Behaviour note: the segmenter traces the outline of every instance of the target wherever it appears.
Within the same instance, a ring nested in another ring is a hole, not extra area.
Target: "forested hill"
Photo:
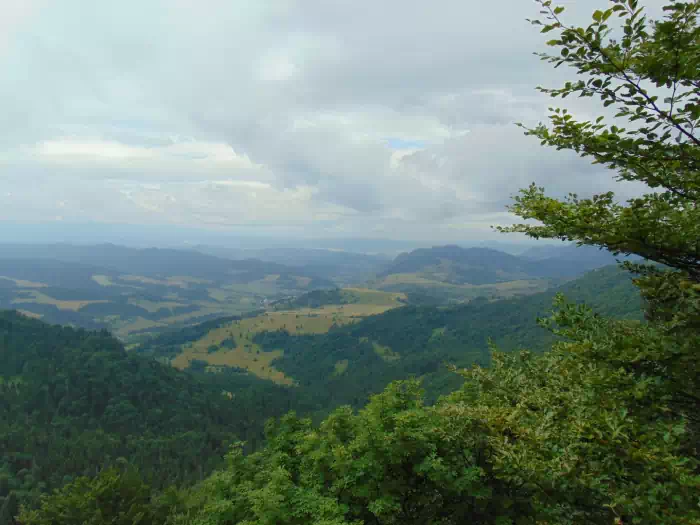
[[[44,324],[11,311],[1,311],[0,317],[0,499],[12,491],[22,500],[34,502],[39,493],[61,485],[76,475],[93,475],[106,466],[125,461],[136,465],[157,486],[180,484],[199,479],[219,463],[229,444],[236,439],[258,440],[266,416],[278,416],[290,409],[282,389],[276,395],[278,409],[266,412],[264,395],[250,396],[249,390],[255,378],[242,377],[228,383],[239,385],[239,390],[223,393],[221,388],[147,358],[126,352],[121,343],[106,332],[94,332]],[[275,385],[266,385],[266,392],[273,396]]]
[[[273,366],[296,380],[306,394],[312,397],[318,410],[346,403],[358,407],[363,406],[370,394],[378,392],[392,380],[415,376],[422,377],[429,399],[433,399],[455,386],[460,378],[447,370],[447,363],[462,366],[489,362],[489,338],[505,351],[524,347],[540,352],[549,347],[554,338],[550,333],[536,324],[536,319],[550,312],[555,294],[561,292],[571,301],[587,303],[602,315],[630,319],[642,319],[641,299],[628,274],[613,266],[591,272],[561,287],[542,293],[515,299],[496,301],[478,300],[462,306],[447,308],[408,306],[396,309],[317,335],[291,335],[285,331],[263,332],[254,338],[266,350],[284,349],[284,355],[273,362]]]
[[[531,257],[535,252],[518,256],[487,248],[464,248],[452,245],[420,249],[399,255],[381,275],[385,277],[396,274],[416,274],[422,277],[453,284],[463,284],[482,285],[522,279],[541,278],[571,278],[590,270],[615,263],[615,258],[608,252],[603,252],[594,248],[570,246],[553,248],[545,251],[543,257]]]

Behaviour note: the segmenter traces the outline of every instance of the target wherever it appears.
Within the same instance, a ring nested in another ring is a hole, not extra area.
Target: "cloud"
[[[20,3],[0,0],[0,116],[0,182],[4,186],[0,220],[71,220],[243,228],[325,235],[372,235],[449,241],[492,236],[489,225],[513,220],[503,209],[517,189],[535,181],[559,195],[573,190],[583,194],[614,188],[610,175],[571,155],[542,149],[513,125],[516,121],[535,123],[545,118],[549,101],[533,91],[537,84],[556,84],[563,78],[530,54],[542,48],[542,37],[523,20],[538,13],[534,3],[506,0],[497,5],[475,0],[400,1],[284,0],[277,2],[161,0],[101,3],[82,0]],[[575,17],[587,15],[592,6],[573,6]],[[591,106],[577,105],[574,109],[587,115]],[[640,188],[628,187],[622,192],[632,194]]]

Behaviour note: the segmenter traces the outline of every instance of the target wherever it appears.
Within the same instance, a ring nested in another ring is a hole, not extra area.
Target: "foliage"
[[[165,523],[168,515],[177,509],[177,492],[171,489],[156,498],[149,487],[134,470],[130,468],[123,472],[115,468],[102,470],[95,478],[81,477],[49,495],[43,496],[39,508],[32,510],[24,509],[17,520],[24,525],[125,525]]]
[[[226,389],[233,397],[222,395],[222,386],[213,380],[206,382],[145,357],[126,352],[121,344],[108,334],[47,325],[12,312],[0,312],[0,361],[3,365],[0,380],[0,498],[13,493],[23,502],[35,502],[40,493],[60,486],[75,476],[90,475],[125,458],[137,466],[155,487],[196,482],[218,464],[229,443],[235,439],[247,439],[253,445],[262,439],[262,428],[267,417],[280,415],[291,407],[283,394],[277,403],[270,403],[270,393],[252,393],[250,381],[240,376],[227,378]]]
[[[349,404],[356,408],[364,406],[371,394],[379,392],[391,381],[413,376],[422,376],[428,402],[434,402],[440,394],[447,393],[461,384],[459,377],[449,372],[447,365],[470,366],[475,363],[488,364],[490,358],[488,340],[492,340],[506,351],[526,347],[536,351],[545,351],[555,339],[549,332],[536,325],[536,318],[549,314],[556,290],[562,292],[573,301],[586,302],[598,308],[601,313],[619,318],[642,319],[642,309],[639,293],[626,273],[613,266],[592,272],[553,291],[507,300],[492,302],[480,300],[461,306],[446,308],[409,306],[395,309],[319,335],[292,335],[285,331],[267,332],[256,335],[255,342],[267,350],[283,349],[285,354],[272,365],[295,379],[321,412],[342,404]],[[374,344],[385,346],[397,352],[401,358],[388,363],[377,354]],[[343,375],[334,374],[336,363],[347,360],[349,365]]]
[[[656,191],[628,201],[626,206],[616,203],[612,191],[586,199],[572,195],[564,201],[545,196],[544,189],[533,185],[518,197],[512,211],[525,219],[537,219],[541,225],[522,224],[505,230],[523,232],[532,237],[570,239],[581,243],[602,246],[616,252],[633,253],[686,272],[696,280],[700,278],[700,245],[696,242],[700,233],[700,212],[696,206],[700,189],[700,138],[697,131],[700,120],[700,4],[690,1],[669,3],[664,9],[666,17],[658,21],[649,21],[636,0],[612,0],[610,9],[593,13],[593,23],[584,28],[568,26],[561,19],[562,7],[553,7],[551,1],[540,1],[546,21],[534,20],[544,33],[556,31],[559,36],[547,43],[559,51],[558,55],[542,54],[541,58],[558,66],[564,64],[573,68],[585,78],[556,89],[540,88],[543,93],[562,98],[571,95],[601,99],[604,106],[614,108],[616,119],[608,125],[602,115],[594,121],[578,121],[565,109],[554,109],[550,117],[552,128],[541,125],[527,131],[546,145],[574,151],[616,171],[619,180],[641,182]],[[609,26],[616,17],[621,21],[619,29]],[[629,127],[619,127],[621,117],[629,121]]]
[[[236,446],[227,457],[228,467],[212,476],[191,496],[189,517],[182,516],[181,523],[202,524],[242,523],[251,525],[320,524],[325,525],[463,523],[510,523],[515,519],[525,519],[531,511],[526,492],[499,482],[490,472],[488,438],[481,430],[479,421],[468,417],[457,417],[452,406],[424,407],[418,383],[409,381],[391,385],[357,414],[346,408],[338,409],[317,428],[291,414],[269,427],[269,444],[262,452],[245,457]]]

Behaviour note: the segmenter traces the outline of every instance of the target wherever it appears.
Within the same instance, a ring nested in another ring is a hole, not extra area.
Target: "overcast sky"
[[[537,15],[537,6],[529,0],[219,0],[84,0],[0,0],[0,220],[21,222],[62,221],[67,224],[92,222],[169,225],[304,236],[357,236],[454,242],[495,237],[488,226],[512,222],[503,208],[517,189],[535,181],[557,194],[574,191],[585,194],[617,187],[608,174],[567,153],[545,150],[513,125],[517,120],[532,124],[544,119],[550,100],[536,93],[535,85],[557,85],[563,76],[533,56],[545,39],[524,20]],[[573,17],[584,21],[604,0],[568,1]]]

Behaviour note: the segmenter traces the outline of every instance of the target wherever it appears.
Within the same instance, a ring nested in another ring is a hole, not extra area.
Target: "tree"
[[[0,506],[0,525],[12,525],[16,523],[15,518],[17,514],[19,505],[15,492],[9,492],[9,494],[5,497],[3,502]]]
[[[94,479],[81,477],[49,495],[42,496],[40,508],[33,510],[23,509],[18,519],[23,525],[71,525],[78,524],[101,525],[116,525],[153,524],[166,523],[167,515],[178,510],[177,493],[170,489],[157,498],[153,495],[150,487],[143,482],[138,474],[131,467],[122,472],[114,468],[104,470]]]
[[[649,261],[667,266],[664,272],[657,265],[626,265],[641,276],[637,281],[648,303],[647,316],[667,336],[674,339],[674,350],[655,357],[648,366],[664,369],[664,376],[677,383],[676,401],[687,410],[698,410],[698,334],[700,326],[700,207],[700,55],[700,1],[673,2],[664,7],[665,18],[650,22],[636,0],[611,0],[611,9],[595,12],[589,27],[571,27],[561,21],[564,8],[553,6],[551,0],[539,0],[546,21],[532,20],[545,34],[556,30],[558,37],[548,42],[559,54],[540,54],[543,61],[573,67],[583,78],[557,89],[537,88],[555,98],[576,94],[582,97],[598,98],[604,106],[616,109],[614,122],[606,125],[604,116],[580,123],[565,109],[552,109],[550,127],[540,125],[526,131],[546,145],[577,152],[614,171],[618,179],[645,183],[651,191],[624,204],[617,203],[612,192],[583,199],[571,194],[565,201],[545,196],[545,190],[532,185],[517,197],[511,210],[524,219],[536,219],[540,224],[519,224],[501,230],[523,232],[532,238],[555,238],[602,247],[616,253],[637,254]],[[628,120],[628,128],[620,127],[620,119]],[[619,28],[608,25],[617,18]]]
[[[614,171],[618,180],[645,182],[650,191],[621,205],[611,192],[584,199],[572,194],[564,200],[546,196],[545,189],[533,185],[521,192],[510,209],[523,219],[536,219],[539,224],[520,224],[500,230],[524,233],[531,237],[570,240],[620,253],[641,255],[646,264],[628,264],[647,302],[647,323],[614,322],[560,301],[558,311],[544,324],[567,339],[539,360],[525,354],[516,357],[494,356],[494,370],[467,373],[477,404],[494,435],[510,436],[496,446],[495,469],[508,479],[521,479],[542,489],[533,496],[541,514],[558,523],[698,523],[700,483],[698,457],[700,398],[698,394],[700,363],[700,137],[697,130],[700,123],[700,2],[673,2],[664,7],[664,19],[650,21],[636,0],[612,0],[610,9],[595,12],[589,27],[566,26],[562,18],[564,8],[539,0],[545,20],[530,21],[545,33],[555,32],[558,36],[547,43],[559,52],[540,56],[549,63],[573,67],[582,78],[557,89],[538,88],[555,98],[574,94],[597,99],[616,110],[610,125],[602,115],[594,121],[578,121],[565,109],[552,109],[549,127],[543,124],[525,131],[544,145],[574,151]]]
[[[587,28],[567,26],[560,18],[565,8],[553,6],[551,0],[539,0],[546,21],[532,20],[545,33],[556,31],[559,36],[548,42],[559,54],[540,54],[542,60],[574,68],[582,78],[555,89],[539,87],[540,91],[557,99],[576,94],[580,97],[595,98],[615,110],[615,119],[608,124],[604,115],[593,121],[578,121],[565,109],[554,108],[550,116],[551,126],[540,125],[526,131],[546,145],[573,151],[613,170],[620,180],[642,182],[655,191],[628,201],[626,205],[617,204],[611,191],[585,200],[572,195],[565,201],[545,196],[544,189],[534,186],[522,191],[511,210],[524,219],[537,219],[541,225],[518,225],[504,230],[523,232],[534,238],[556,238],[603,247],[615,252],[633,253],[683,271],[696,282],[700,281],[700,210],[697,205],[700,194],[700,32],[698,25],[700,5],[697,1],[672,2],[664,8],[666,15],[663,20],[649,21],[636,0],[612,0],[610,9],[593,13],[593,22]],[[615,27],[608,25],[617,18],[622,22]],[[621,127],[621,119],[628,120],[628,127]]]

